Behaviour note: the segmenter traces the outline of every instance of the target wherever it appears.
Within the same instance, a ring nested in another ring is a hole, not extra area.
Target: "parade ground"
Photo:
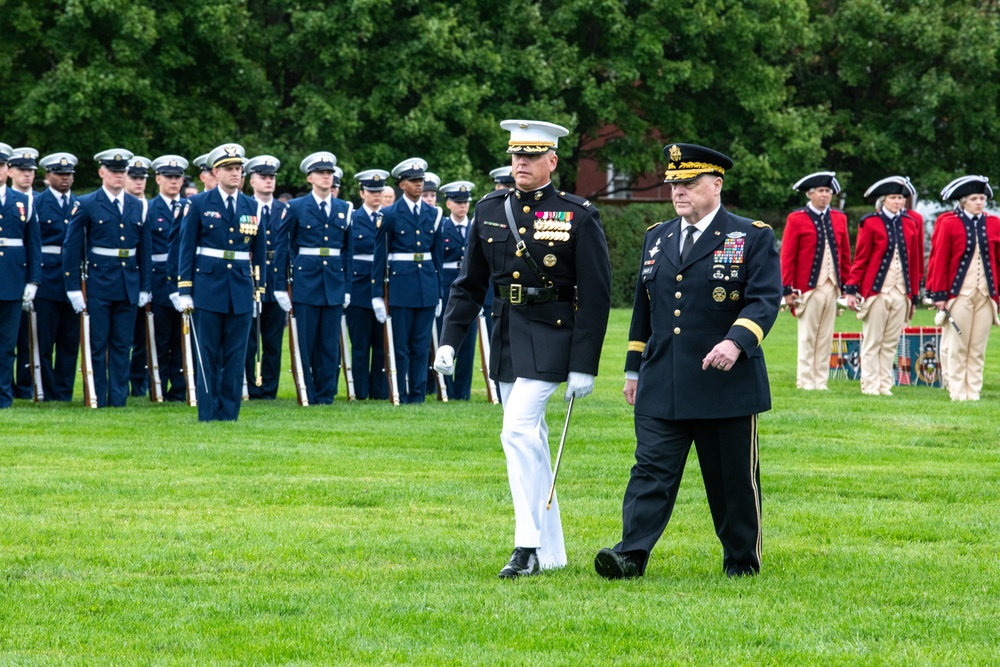
[[[19,400],[0,420],[0,665],[733,665],[987,665],[1000,663],[1000,500],[1000,335],[994,330],[988,349],[982,401],[953,403],[942,389],[904,386],[889,397],[862,396],[857,381],[831,380],[829,392],[799,392],[795,387],[795,320],[785,311],[764,343],[775,407],[759,419],[764,528],[762,573],[756,578],[726,579],[693,449],[669,528],[653,552],[644,579],[608,581],[594,574],[594,554],[620,538],[622,496],[634,455],[632,415],[621,394],[630,312],[613,310],[595,393],[575,404],[557,485],[570,565],[563,569],[509,582],[496,576],[511,554],[514,522],[500,439],[501,407],[487,404],[481,375],[475,376],[473,401],[392,407],[384,402],[348,404],[342,394],[332,406],[298,407],[290,374],[283,374],[277,402],[245,402],[238,423],[198,423],[196,409],[131,397],[125,409],[84,410],[81,403],[36,405]],[[553,399],[547,414],[554,460],[567,403]],[[860,321],[842,314],[837,331],[860,331]],[[932,313],[920,310],[914,324],[932,326]]]

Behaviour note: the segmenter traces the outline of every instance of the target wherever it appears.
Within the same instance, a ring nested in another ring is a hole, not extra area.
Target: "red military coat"
[[[975,239],[972,231],[961,217],[953,211],[940,214],[935,223],[928,268],[927,292],[934,301],[945,301],[958,295],[973,256]],[[984,257],[987,280],[991,297],[998,301],[997,276],[1000,269],[1000,218],[985,213],[985,234],[981,236],[986,245],[988,257]]]
[[[823,245],[819,245],[818,224],[810,214],[809,209],[803,207],[788,214],[782,237],[780,258],[783,289],[783,294],[787,296],[797,289],[804,293],[816,288],[822,260]],[[851,266],[850,253],[850,243],[846,215],[841,210],[829,208],[833,234],[833,246],[835,250],[833,260],[838,285],[843,288]]]
[[[845,290],[847,294],[859,294],[866,298],[881,292],[883,283],[893,255],[893,248],[889,247],[889,235],[885,219],[878,213],[873,213],[866,216],[860,221],[854,260]],[[904,212],[901,216],[902,228],[906,253],[906,264],[903,268],[907,279],[907,291],[911,299],[916,302],[923,273],[922,243],[918,240],[923,231],[915,220]]]

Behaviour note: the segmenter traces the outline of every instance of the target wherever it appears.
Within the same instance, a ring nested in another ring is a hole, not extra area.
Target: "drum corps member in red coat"
[[[826,390],[829,371],[829,360],[838,300],[850,267],[850,245],[846,213],[830,207],[831,198],[841,191],[834,172],[824,171],[806,176],[793,185],[794,189],[805,192],[810,203],[788,214],[782,238],[780,257],[784,299],[798,319],[798,349],[796,387],[806,390]]]
[[[936,221],[932,241],[928,272],[927,292],[942,315],[942,350],[944,379],[952,400],[979,400],[982,386],[985,355],[991,325],[996,321],[998,292],[996,280],[1000,266],[1000,218],[984,213],[985,203],[993,194],[987,178],[982,176],[964,176],[947,185],[941,193],[942,200],[957,200],[956,208],[939,216]],[[954,324],[944,322],[949,316]]]
[[[903,326],[912,317],[923,272],[923,262],[919,237],[922,232],[915,220],[901,211],[906,198],[915,192],[907,177],[893,176],[875,182],[863,196],[882,198],[881,209],[866,216],[860,221],[854,262],[846,287],[848,307],[856,311],[863,324],[861,371],[861,392],[870,395],[891,395],[893,361]]]

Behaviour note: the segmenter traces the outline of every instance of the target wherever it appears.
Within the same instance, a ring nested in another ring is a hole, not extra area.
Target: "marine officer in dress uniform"
[[[80,341],[80,320],[67,299],[62,266],[62,248],[71,213],[78,199],[71,193],[78,159],[70,153],[60,152],[43,157],[38,163],[46,172],[47,188],[35,196],[35,207],[39,221],[41,237],[41,280],[34,304],[37,314],[42,384],[46,400],[68,402],[72,400]]]
[[[756,416],[771,407],[769,385],[761,343],[776,319],[782,291],[780,265],[773,232],[768,225],[731,214],[720,203],[725,172],[734,165],[731,159],[715,150],[691,144],[670,144],[663,149],[668,163],[664,181],[673,185],[673,204],[680,217],[649,227],[645,235],[636,288],[626,361],[625,399],[635,410],[636,452],[624,498],[622,540],[612,549],[602,549],[595,558],[595,568],[602,577],[613,579],[643,576],[652,550],[670,519],[691,444],[695,444],[715,529],[723,547],[722,569],[729,576],[755,575],[761,568],[761,502]]]
[[[394,204],[382,210],[382,221],[377,232],[372,272],[372,304],[377,321],[385,323],[387,314],[382,288],[388,281],[389,308],[391,312],[400,403],[424,403],[433,320],[441,313],[441,271],[443,246],[440,230],[440,223],[443,213],[440,208],[427,205],[422,199],[427,163],[419,158],[410,158],[395,166],[391,172],[404,194]]]
[[[33,199],[35,194],[33,186],[37,168],[38,151],[30,147],[14,148],[8,160],[11,188]],[[26,314],[22,314],[17,338],[15,380],[14,392],[15,398],[28,399],[33,399],[32,380],[28,318]]]
[[[282,164],[279,159],[270,155],[262,155],[250,159],[246,164],[250,185],[261,210],[261,217],[265,224],[266,256],[264,270],[267,274],[266,289],[263,295],[260,325],[260,339],[258,343],[256,326],[251,327],[246,359],[246,372],[249,399],[275,400],[279,384],[282,356],[283,334],[286,321],[286,312],[278,303],[273,294],[279,271],[287,272],[287,262],[277,256],[276,250],[282,238],[284,216],[287,205],[274,197],[276,174]],[[261,345],[261,387],[256,386],[256,357],[258,344]]]
[[[147,220],[151,236],[151,283],[153,296],[151,306],[154,319],[158,365],[164,401],[177,402],[186,401],[186,382],[183,371],[182,334],[182,320],[174,302],[178,291],[176,283],[176,263],[169,262],[171,249],[176,247],[183,211],[188,200],[181,195],[185,171],[189,165],[187,159],[178,155],[168,154],[156,158],[151,163],[159,193],[148,203]],[[145,313],[140,313],[139,318],[145,326]]]
[[[986,176],[968,175],[954,180],[942,190],[940,199],[956,201],[955,209],[942,214],[936,219],[928,266],[927,291],[940,314],[936,321],[943,327],[941,344],[945,382],[952,401],[980,400],[986,349],[991,325],[997,322],[998,289],[996,280],[1000,274],[1000,219],[984,211],[986,202],[994,196]],[[954,325],[947,321],[950,316],[954,321]]]
[[[287,259],[294,288],[289,302],[287,273],[279,270],[275,290],[275,297],[285,310],[294,305],[301,343],[301,355],[309,405],[333,403],[337,388],[337,380],[340,367],[340,338],[343,309],[351,304],[352,243],[350,226],[353,214],[352,204],[333,197],[331,192],[337,156],[321,151],[308,156],[299,164],[312,188],[311,192],[290,202],[284,220],[282,234],[287,237]]]
[[[498,576],[515,579],[567,564],[557,498],[546,511],[552,475],[545,407],[562,382],[567,382],[566,399],[587,397],[593,390],[610,309],[610,262],[599,212],[589,201],[555,188],[550,179],[558,163],[558,139],[568,134],[566,128],[551,123],[528,120],[504,120],[500,127],[510,132],[509,146],[516,188],[493,192],[480,199],[468,238],[468,246],[459,277],[452,286],[435,368],[446,374],[453,372],[455,350],[460,347],[473,320],[477,317],[492,280],[495,297],[493,312],[495,323],[491,341],[490,378],[499,383],[504,412],[501,436],[515,513],[514,551]]]
[[[904,200],[915,192],[907,177],[891,176],[876,182],[865,192],[864,197],[881,198],[880,210],[864,216],[859,224],[854,262],[845,288],[847,307],[857,312],[857,317],[863,321],[863,333],[861,351],[861,391],[867,395],[890,395],[893,384],[893,362],[903,327],[912,317],[918,297],[923,271],[922,246],[919,237],[922,233],[916,221],[902,212]]]
[[[362,205],[354,213],[351,228],[353,251],[353,274],[351,284],[352,302],[345,310],[351,346],[352,362],[356,396],[358,400],[388,398],[387,379],[385,373],[384,329],[375,317],[372,307],[373,288],[372,277],[372,264],[374,257],[375,239],[378,227],[380,203],[390,172],[377,169],[370,169],[354,174],[359,184]],[[382,284],[378,283],[376,290],[381,290]]]
[[[123,149],[110,149],[93,156],[99,164],[102,187],[90,194],[80,197],[71,215],[62,251],[65,289],[70,302],[77,313],[87,309],[90,315],[91,343],[91,363],[98,406],[124,407],[129,391],[129,352],[133,340],[137,307],[142,308],[151,301],[150,246],[150,230],[144,223],[144,202],[124,191],[125,172],[133,153]],[[85,300],[82,291],[81,261],[86,261],[87,273],[86,281],[87,295]]]
[[[437,193],[441,181],[440,177],[432,172],[424,172],[424,179],[423,190],[421,196],[421,200],[429,206],[437,206]]]
[[[780,253],[784,299],[797,319],[798,348],[796,387],[806,390],[826,390],[837,306],[846,275],[850,268],[850,246],[846,213],[830,206],[831,198],[841,191],[834,172],[822,171],[805,176],[793,185],[793,189],[804,192],[810,202],[787,215]]]
[[[468,232],[472,222],[468,215],[474,183],[468,181],[457,181],[440,186],[440,192],[444,194],[450,215],[442,221],[443,254],[442,275],[443,311],[446,311],[451,286],[458,277],[465,255],[468,239]],[[478,329],[474,321],[456,352],[454,374],[445,376],[449,400],[469,400],[471,395],[471,385],[476,356],[476,337]],[[438,318],[439,331],[443,331],[443,318]]]
[[[512,166],[504,166],[491,170],[489,173],[490,177],[494,180],[494,190],[505,190],[514,187],[515,183],[512,173]]]
[[[266,225],[260,219],[260,207],[257,201],[238,190],[243,177],[244,148],[237,144],[223,144],[212,150],[208,158],[217,187],[189,199],[181,224],[178,251],[178,288],[177,307],[180,312],[193,310],[193,337],[196,347],[196,389],[199,421],[227,420],[234,421],[238,418],[241,405],[247,342],[256,307],[255,292],[263,294],[268,276],[264,268],[266,253]]]
[[[41,278],[41,247],[39,226],[32,198],[7,186],[8,170],[8,160],[13,152],[9,145],[0,143],[0,409],[11,407],[14,396],[13,387],[14,353],[22,311],[35,299]]]
[[[146,326],[143,314],[143,308],[139,308],[136,318],[130,361],[130,383],[132,396],[143,396],[149,392],[149,380],[146,349]],[[125,178],[125,192],[137,198],[143,203],[144,215],[148,212],[148,203],[145,197],[148,174],[151,164],[150,159],[143,156],[133,156],[129,161]]]

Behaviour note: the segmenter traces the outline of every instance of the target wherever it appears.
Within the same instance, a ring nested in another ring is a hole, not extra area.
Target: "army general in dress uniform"
[[[509,147],[516,187],[492,192],[479,201],[468,237],[468,248],[458,279],[453,283],[435,367],[446,375],[454,372],[454,356],[480,310],[492,281],[495,298],[493,306],[494,327],[491,339],[490,378],[499,383],[504,412],[501,442],[504,450],[515,515],[514,549],[509,562],[500,572],[500,578],[514,578],[565,565],[567,561],[557,498],[546,511],[552,473],[545,410],[548,401],[563,381],[567,382],[566,399],[586,397],[593,391],[610,310],[610,265],[605,235],[597,209],[589,201],[555,188],[550,177],[556,168],[558,139],[568,133],[564,127],[540,121],[506,120],[500,126],[510,132]]]
[[[36,297],[41,276],[41,246],[39,226],[31,197],[7,187],[8,160],[13,151],[9,145],[0,143],[0,408],[10,408],[14,396],[13,387],[14,354],[22,312]]]
[[[255,289],[263,294],[267,273],[263,270],[266,254],[265,225],[260,218],[258,201],[238,191],[243,177],[244,148],[237,144],[224,144],[213,150],[208,158],[217,187],[190,198],[181,223],[178,251],[178,311],[193,311],[193,338],[196,345],[196,384],[198,417],[200,421],[226,420],[231,421],[238,419],[242,398],[246,352],[250,327],[256,310]]]
[[[331,404],[336,393],[340,361],[341,318],[351,299],[352,243],[350,228],[353,212],[353,205],[333,196],[331,192],[337,156],[328,152],[317,152],[308,156],[299,164],[312,188],[311,192],[289,202],[282,225],[282,244],[275,256],[287,257],[290,272],[277,271],[275,297],[279,304],[289,305],[287,288],[289,272],[292,281],[291,305],[294,305],[301,343],[301,356],[309,405]]]
[[[123,407],[129,392],[129,353],[132,345],[137,311],[151,301],[150,242],[149,227],[144,224],[145,202],[124,191],[125,172],[133,153],[122,149],[110,149],[95,155],[103,187],[92,193],[80,197],[70,219],[62,252],[65,286],[69,300],[78,314],[86,308],[90,314],[91,358],[98,407]],[[82,291],[81,261],[86,261],[86,300]]]
[[[596,571],[605,578],[629,578],[644,575],[650,553],[670,519],[692,440],[696,447],[714,525],[723,548],[722,570],[729,576],[754,575],[761,569],[761,501],[757,435],[758,414],[771,408],[769,385],[761,343],[776,319],[782,291],[780,267],[771,227],[727,212],[720,202],[724,173],[734,165],[728,157],[712,149],[690,144],[671,144],[663,150],[669,162],[665,182],[673,184],[673,204],[680,217],[649,227],[645,236],[636,287],[626,363],[625,400],[635,407],[636,458],[624,496],[622,540],[612,549],[601,549],[595,560]]]

